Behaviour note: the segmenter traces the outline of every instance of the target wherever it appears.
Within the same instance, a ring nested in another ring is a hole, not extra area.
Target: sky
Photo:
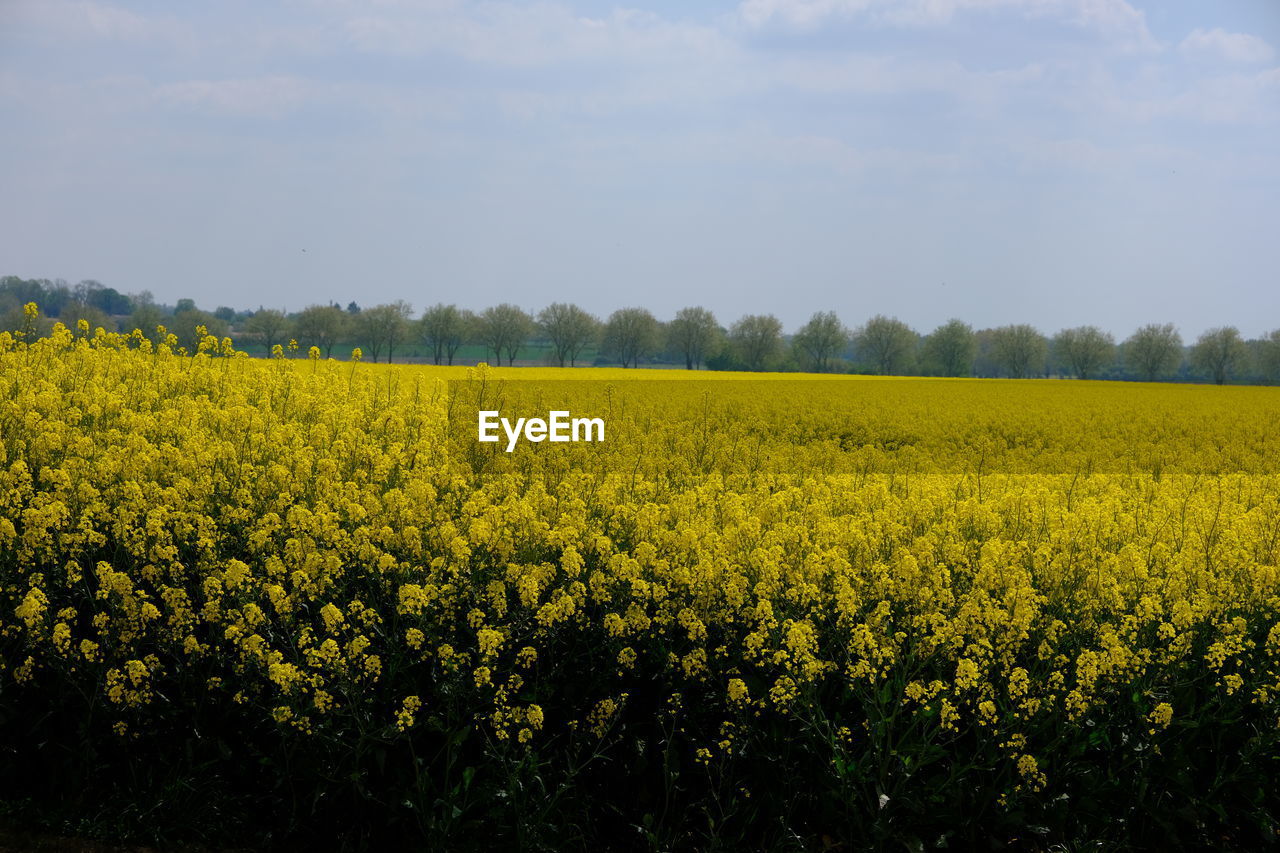
[[[666,320],[684,305],[707,306],[725,326],[747,313],[773,313],[792,331],[816,311],[833,310],[851,327],[878,313],[898,317],[923,333],[955,316],[979,328],[1027,322],[1046,332],[1091,323],[1124,337],[1141,324],[1173,321],[1187,338],[1216,325],[1236,325],[1247,338],[1280,327],[1280,2],[1272,0],[761,0],[644,3],[423,0],[221,0],[215,2],[0,0],[0,276],[97,280],[122,292],[151,291],[159,301],[298,310],[312,303],[409,301],[417,311],[441,301],[475,309],[510,301],[534,312],[554,301],[574,302],[599,315],[637,304]]]

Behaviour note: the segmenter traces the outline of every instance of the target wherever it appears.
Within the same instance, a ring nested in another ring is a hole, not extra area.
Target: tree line
[[[464,350],[472,350],[471,360],[511,365],[534,348],[541,362],[570,368],[581,364],[670,365],[717,370],[839,372],[893,375],[1012,377],[1062,376],[1078,378],[1272,383],[1280,381],[1280,328],[1256,340],[1245,340],[1234,326],[1210,329],[1188,345],[1173,324],[1146,324],[1121,342],[1095,325],[1064,329],[1049,337],[1026,323],[979,330],[956,318],[923,335],[896,318],[877,315],[850,329],[832,311],[818,312],[789,336],[773,314],[745,315],[726,327],[705,307],[686,307],[664,323],[643,307],[621,308],[602,320],[575,304],[553,303],[535,313],[506,302],[475,313],[452,304],[435,304],[418,316],[404,300],[372,306],[311,305],[293,314],[270,308],[242,312],[223,306],[208,313],[186,298],[171,306],[157,304],[149,293],[124,295],[93,280],[75,284],[9,277],[0,279],[0,330],[22,327],[21,305],[36,301],[43,314],[73,327],[83,318],[90,326],[148,333],[163,324],[190,352],[196,349],[195,330],[200,325],[218,337],[234,333],[239,344],[256,344],[264,354],[290,354],[316,346],[325,358],[346,345],[358,345],[367,359],[390,361],[409,352],[436,364],[461,363]]]

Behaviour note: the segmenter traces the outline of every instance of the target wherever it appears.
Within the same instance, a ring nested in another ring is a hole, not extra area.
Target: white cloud
[[[888,95],[915,92],[945,93],[972,105],[998,103],[1005,96],[1015,91],[1044,84],[1048,67],[1040,62],[997,71],[974,71],[957,60],[895,58],[890,56],[820,55],[809,57],[782,56],[757,67],[743,81],[759,89],[784,88],[806,93]]]
[[[1107,176],[1111,178],[1130,177],[1141,171],[1166,173],[1198,159],[1196,152],[1179,146],[1161,143],[1103,144],[1091,139],[1078,137],[1062,138],[1027,137],[1009,140],[1004,147],[1018,159],[1019,164],[1026,170],[1059,173],[1067,171]]]
[[[168,18],[146,17],[120,7],[94,0],[19,0],[9,5],[5,12],[16,17],[18,21],[60,38],[67,37],[117,41],[176,40],[188,36],[187,29]]]
[[[1229,33],[1220,28],[1209,30],[1198,28],[1189,34],[1179,46],[1179,51],[1188,56],[1211,58],[1242,63],[1261,63],[1270,61],[1274,54],[1270,45],[1262,39],[1252,35],[1243,33]]]
[[[840,174],[854,174],[896,172],[917,175],[922,173],[955,172],[964,164],[963,155],[952,153],[938,153],[884,147],[864,148],[854,146],[840,139],[824,135],[775,135],[746,146],[762,159],[767,159],[784,165],[818,167]]]
[[[1144,13],[1123,0],[743,0],[738,9],[739,18],[749,27],[760,28],[775,25],[798,29],[814,28],[832,20],[861,19],[876,25],[912,27],[944,26],[958,15],[980,12],[1019,14],[1027,18],[1049,18],[1092,30],[1128,48],[1152,49],[1159,46],[1147,28]]]
[[[833,17],[851,17],[871,10],[877,5],[875,0],[744,0],[739,7],[738,12],[742,20],[751,27],[763,27],[770,24],[777,23],[799,28],[806,28],[815,26]]]
[[[285,76],[215,80],[191,80],[159,86],[154,93],[160,102],[229,116],[278,116],[296,108],[315,95],[312,84],[298,78]]]
[[[442,52],[477,61],[516,66],[533,66],[586,59],[654,63],[675,57],[715,57],[733,49],[727,37],[711,27],[669,22],[652,13],[619,8],[607,17],[595,18],[577,15],[564,5],[545,3],[534,4],[490,3],[468,8],[453,3],[391,4],[345,21],[345,31],[356,48],[376,54],[419,55]]]
[[[1260,125],[1280,123],[1280,67],[1253,74],[1233,74],[1211,77],[1198,81],[1188,89],[1170,97],[1152,98],[1134,105],[1134,115],[1143,119],[1175,118],[1217,124],[1247,124]]]

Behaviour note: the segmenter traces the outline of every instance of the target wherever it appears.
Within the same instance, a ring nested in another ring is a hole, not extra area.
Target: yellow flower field
[[[1276,794],[1260,781],[1276,770],[1280,696],[1280,389],[1075,382],[715,375],[670,371],[391,367],[303,358],[248,359],[212,338],[192,357],[139,335],[75,334],[61,327],[31,344],[0,334],[0,735],[15,767],[55,789],[80,773],[125,777],[209,755],[204,771],[254,760],[266,776],[307,790],[278,800],[297,825],[323,814],[378,815],[389,833],[449,840],[488,820],[530,846],[553,843],[575,808],[571,845],[609,833],[617,847],[775,844],[789,832],[803,845],[1002,841],[1113,833],[1123,841],[1274,838]],[[604,443],[523,446],[512,453],[474,441],[478,408],[542,411],[559,405],[606,419]],[[82,739],[95,744],[92,758],[68,756]],[[33,744],[42,738],[60,744],[56,757]],[[645,792],[632,801],[617,778]]]

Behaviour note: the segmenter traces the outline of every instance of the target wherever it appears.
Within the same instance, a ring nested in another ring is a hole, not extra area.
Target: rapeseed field
[[[300,356],[253,360],[213,337],[186,355],[174,340],[61,328],[35,342],[0,333],[0,735],[6,808],[111,837],[336,847],[693,849],[1044,848],[1059,843],[1237,847],[1276,844],[1280,736],[1280,389],[1113,383],[720,375],[670,371],[391,367]],[[604,419],[604,442],[506,447],[475,442],[478,409],[544,413],[554,407]]]

